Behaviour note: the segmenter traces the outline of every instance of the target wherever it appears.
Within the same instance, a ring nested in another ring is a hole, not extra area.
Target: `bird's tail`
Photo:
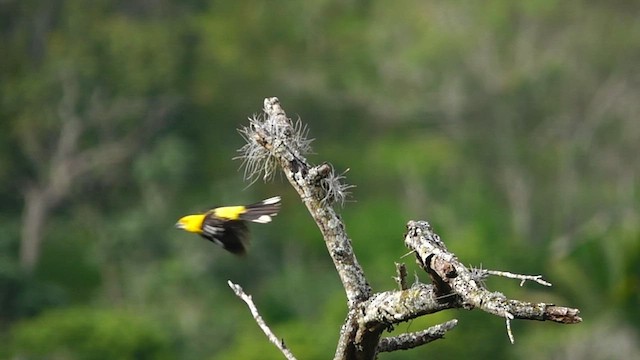
[[[258,223],[268,223],[272,221],[272,216],[277,215],[281,205],[281,200],[280,196],[276,196],[264,200],[260,202],[244,206],[246,208],[245,212],[240,215],[240,219],[243,220],[250,221]]]

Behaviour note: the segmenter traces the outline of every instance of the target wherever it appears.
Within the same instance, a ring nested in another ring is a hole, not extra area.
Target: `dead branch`
[[[490,274],[534,281],[547,286],[542,277],[465,268],[424,221],[410,221],[404,244],[415,254],[419,264],[431,277],[432,285],[423,284],[418,281],[409,288],[406,282],[406,270],[403,265],[396,264],[398,290],[373,294],[353,251],[343,223],[331,205],[335,203],[343,203],[350,186],[343,183],[344,173],[337,176],[331,164],[311,165],[304,156],[311,151],[306,127],[299,120],[295,123],[288,119],[277,98],[266,98],[264,104],[264,114],[251,118],[248,126],[239,131],[248,143],[239,150],[247,179],[255,181],[261,177],[266,180],[272,178],[279,166],[306,206],[323,235],[326,245],[347,295],[348,305],[347,317],[342,327],[334,359],[374,359],[380,351],[407,349],[427,343],[442,336],[457,324],[457,319],[422,331],[381,339],[382,333],[397,324],[428,314],[451,308],[477,308],[506,319],[509,338],[513,339],[510,324],[510,319],[546,320],[563,323],[576,323],[581,321],[578,310],[544,303],[537,304],[508,299],[503,294],[489,291],[484,287],[483,279]]]
[[[335,175],[333,167],[326,163],[313,167],[304,157],[310,150],[311,140],[306,138],[307,129],[298,122],[294,124],[286,115],[277,98],[267,98],[264,102],[264,116],[251,117],[249,126],[239,130],[248,143],[239,150],[245,167],[245,176],[250,179],[258,178],[261,172],[266,180],[273,175],[278,164],[288,180],[300,196],[322,233],[328,250],[346,293],[350,311],[354,309],[359,303],[369,298],[372,292],[370,287],[352,249],[350,238],[346,234],[345,227],[340,218],[331,206],[332,202],[340,202],[349,186],[341,184],[341,177]],[[336,357],[348,359],[347,353],[353,353],[355,332],[352,326],[346,326],[342,329],[349,329],[353,331],[342,332]]]
[[[444,323],[430,327],[424,330],[381,339],[378,345],[378,352],[390,352],[400,350],[407,350],[443,338],[446,332],[454,328],[457,324],[458,320],[454,319]]]
[[[287,359],[292,360],[296,360],[295,356],[291,352],[286,346],[283,340],[277,337],[265,322],[259,313],[257,308],[252,300],[252,296],[245,293],[241,286],[237,285],[230,281],[227,282],[229,286],[239,298],[241,298],[248,306],[254,319],[270,341],[280,350]]]
[[[407,280],[407,274],[406,265],[403,263],[395,263],[397,276],[393,278],[396,282],[399,288],[399,290],[404,290],[408,289]]]
[[[458,307],[462,305],[454,297],[448,298],[444,298],[437,295],[437,289],[432,285],[418,283],[406,290],[382,292],[374,294],[369,300],[361,304],[361,314],[359,321],[362,331],[384,330],[391,325],[407,321],[423,315],[437,312],[445,309]]]
[[[342,222],[327,199],[328,193],[334,193],[333,198],[337,200],[341,195],[340,184],[327,189],[326,178],[335,178],[332,167],[327,163],[313,167],[304,156],[310,150],[309,141],[306,137],[305,127],[297,127],[288,119],[277,98],[266,98],[264,104],[264,116],[251,118],[249,126],[240,131],[248,142],[240,151],[249,178],[255,178],[259,172],[263,172],[265,180],[272,176],[276,165],[280,165],[287,179],[298,193],[322,232],[327,247],[345,289],[350,306],[370,296],[371,289],[356,258]]]
[[[460,263],[455,255],[447,250],[440,238],[432,229],[429,223],[425,221],[409,221],[407,226],[408,230],[405,239],[405,245],[416,252],[417,262],[430,276],[440,296],[449,295],[459,298],[463,308],[478,308],[486,312],[502,317],[508,320],[513,318],[556,322],[570,324],[581,322],[578,309],[556,306],[552,304],[540,303],[533,303],[509,299],[504,294],[487,290],[477,278],[477,274]]]
[[[541,275],[531,275],[515,274],[510,272],[493,270],[482,270],[489,275],[499,276],[504,277],[521,280],[520,285],[522,287],[527,280],[535,282],[544,286],[548,286],[549,288],[552,284],[543,279]]]

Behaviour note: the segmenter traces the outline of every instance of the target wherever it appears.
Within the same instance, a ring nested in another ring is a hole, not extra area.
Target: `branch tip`
[[[382,338],[379,343],[377,348],[378,352],[390,352],[400,350],[405,350],[417,347],[431,342],[443,338],[446,333],[457,325],[458,321],[457,318],[444,323],[430,327],[424,330],[410,333],[407,333],[392,337]]]
[[[397,276],[395,277],[394,278],[400,290],[404,290],[408,289],[407,278],[407,274],[406,265],[403,263],[395,263]]]
[[[297,360],[286,346],[282,338],[278,338],[268,326],[259,313],[257,308],[253,302],[251,295],[246,294],[240,285],[234,283],[228,280],[228,284],[235,294],[247,304],[254,319],[270,341],[282,352],[286,359],[291,360]]]
[[[513,315],[506,311],[505,312],[505,317],[507,333],[511,344],[514,344],[515,340],[513,335],[511,325],[511,321],[514,317]]]
[[[491,275],[504,277],[521,280],[520,285],[522,287],[527,280],[535,282],[544,286],[550,287],[553,285],[549,282],[548,282],[542,278],[542,275],[527,275],[511,273],[511,272],[492,270],[486,270],[480,269],[487,274]]]

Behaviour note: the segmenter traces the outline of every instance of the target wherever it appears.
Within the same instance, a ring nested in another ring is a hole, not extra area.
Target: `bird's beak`
[[[184,229],[184,224],[180,223],[182,222],[178,222],[175,224],[175,228],[180,229]]]

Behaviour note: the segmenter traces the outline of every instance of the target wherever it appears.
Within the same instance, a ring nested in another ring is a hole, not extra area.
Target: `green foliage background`
[[[516,298],[580,307],[585,323],[575,326],[515,321],[516,345],[509,345],[502,320],[479,312],[449,311],[418,319],[394,331],[415,331],[454,317],[461,321],[446,339],[415,350],[380,355],[381,359],[433,358],[622,359],[640,357],[637,340],[640,329],[640,161],[640,4],[632,1],[543,0],[531,1],[351,1],[75,0],[9,0],[0,2],[0,254],[0,359],[279,359],[282,355],[265,339],[242,302],[225,285],[228,279],[241,284],[253,297],[266,319],[300,359],[332,358],[346,306],[345,297],[317,229],[289,185],[279,177],[272,184],[259,181],[248,188],[234,155],[243,142],[235,130],[260,109],[264,97],[278,96],[291,117],[301,116],[315,138],[313,162],[329,161],[357,187],[341,211],[360,262],[376,292],[393,288],[394,265],[406,251],[402,244],[403,227],[409,219],[427,219],[464,263],[521,273],[542,274],[555,285],[550,289],[491,278],[489,286]],[[91,170],[79,177],[46,216],[41,256],[33,273],[25,270],[19,258],[27,190],[49,180],[55,149],[69,112],[86,128],[77,146],[82,150],[101,149],[100,144],[130,138],[138,145],[127,156],[93,164]],[[253,248],[247,258],[235,258],[204,241],[172,229],[177,217],[215,205],[250,202],[281,193],[284,209],[273,224],[253,228]],[[163,119],[160,124],[147,130],[144,119]]]

